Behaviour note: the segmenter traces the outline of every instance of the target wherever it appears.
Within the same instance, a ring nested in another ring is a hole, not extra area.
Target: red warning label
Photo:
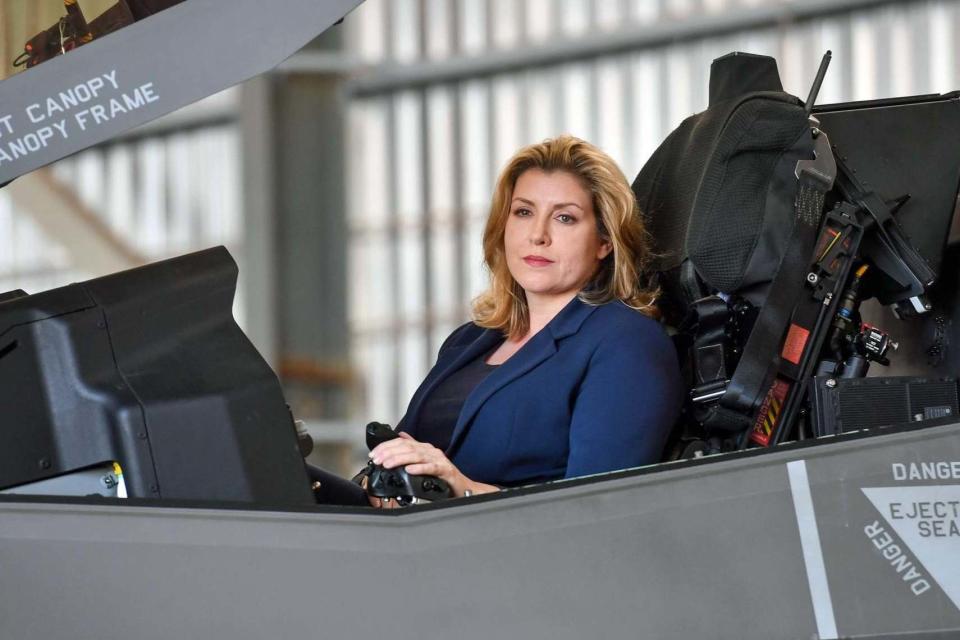
[[[791,324],[782,350],[781,356],[785,359],[794,364],[799,366],[802,355],[810,334],[809,330],[795,324]]]
[[[755,442],[763,446],[768,445],[781,413],[788,392],[791,384],[781,379],[777,378],[764,399],[756,418],[750,437]]]

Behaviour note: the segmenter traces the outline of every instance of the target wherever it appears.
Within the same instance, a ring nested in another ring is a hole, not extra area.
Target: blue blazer
[[[592,307],[575,298],[516,353],[484,379],[467,398],[460,413],[446,454],[467,477],[480,482],[508,486],[586,475],[654,463],[660,459],[668,433],[678,417],[683,390],[675,349],[658,322],[618,302]],[[452,332],[440,349],[438,360],[413,397],[399,428],[416,438],[418,419],[426,398],[441,381],[475,358],[488,352],[505,338],[502,333],[469,323]]]

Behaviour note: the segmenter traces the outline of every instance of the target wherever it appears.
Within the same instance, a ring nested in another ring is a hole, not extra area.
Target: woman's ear
[[[602,261],[604,259],[612,252],[613,248],[612,243],[608,240],[602,240],[599,248],[597,254],[598,261]]]

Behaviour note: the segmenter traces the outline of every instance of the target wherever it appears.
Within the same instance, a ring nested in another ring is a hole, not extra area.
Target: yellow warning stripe
[[[772,433],[782,408],[781,402],[771,393],[768,397],[769,403],[764,420],[765,433]]]

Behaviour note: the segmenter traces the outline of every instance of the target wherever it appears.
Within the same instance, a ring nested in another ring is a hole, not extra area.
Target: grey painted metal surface
[[[0,184],[109,138],[272,68],[360,4],[362,0],[286,0],[281,4],[251,0],[190,0],[0,83]]]
[[[561,483],[540,491],[515,492],[402,512],[294,513],[27,503],[0,499],[0,638],[305,638],[388,637],[397,638],[586,638],[591,637],[803,639],[841,637],[955,637],[960,631],[960,517],[960,423],[680,467]]]

